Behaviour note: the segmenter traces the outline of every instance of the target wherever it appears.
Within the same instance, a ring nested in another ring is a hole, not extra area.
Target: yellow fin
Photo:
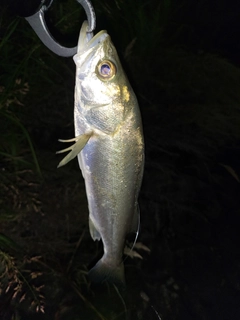
[[[84,147],[88,141],[92,134],[82,134],[84,135],[76,136],[78,137],[72,139],[66,140],[59,139],[60,142],[71,142],[75,141],[75,144],[67,148],[56,152],[57,154],[69,151],[70,150],[71,150],[70,153],[65,156],[58,165],[58,168],[66,164],[77,156],[81,151]]]

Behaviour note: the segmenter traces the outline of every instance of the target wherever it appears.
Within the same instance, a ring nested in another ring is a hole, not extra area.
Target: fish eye
[[[112,62],[108,60],[103,60],[105,61],[100,61],[97,66],[96,71],[97,71],[97,75],[103,80],[110,80],[115,76],[116,72],[116,67]]]

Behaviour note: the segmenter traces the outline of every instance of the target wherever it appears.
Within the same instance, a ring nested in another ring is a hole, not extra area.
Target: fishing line
[[[157,311],[153,306],[152,304],[151,307],[155,313],[158,318],[158,320],[162,320],[158,312]]]
[[[136,232],[134,233],[136,234],[135,237],[134,241],[128,254],[127,253],[124,259],[123,259],[122,263],[125,262],[125,261],[133,250],[133,249],[135,246],[136,245],[139,234],[140,228],[140,212],[139,205],[137,205],[138,221],[138,227]]]

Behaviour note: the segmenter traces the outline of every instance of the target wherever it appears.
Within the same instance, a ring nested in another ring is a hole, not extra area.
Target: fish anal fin
[[[151,251],[148,247],[141,242],[138,242],[136,243],[134,248],[140,250],[142,250],[146,252],[150,253]]]
[[[84,134],[79,136],[78,136],[75,138],[67,140],[63,140],[59,139],[60,142],[70,142],[75,141],[75,144],[67,148],[56,152],[57,154],[65,152],[70,151],[70,153],[62,159],[58,166],[58,168],[65,165],[70,161],[76,157],[81,151],[84,148],[92,134]]]
[[[135,250],[134,251],[132,245],[131,248],[127,246],[126,245],[124,249],[124,253],[127,257],[128,256],[133,259],[133,258],[137,258],[142,259],[144,258]],[[134,249],[145,251],[145,252],[150,253],[151,251],[147,246],[140,242],[136,242],[134,246]]]
[[[90,216],[89,219],[89,228],[91,236],[94,241],[96,240],[100,241],[101,240],[101,236],[99,232],[94,224],[94,223],[91,218]]]
[[[131,248],[130,248],[126,246],[125,246],[124,250],[124,254],[127,256],[128,256],[133,259],[133,258],[137,258],[142,259],[144,258],[137,252]]]

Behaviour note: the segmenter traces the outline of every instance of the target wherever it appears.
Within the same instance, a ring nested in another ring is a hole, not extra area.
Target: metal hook
[[[75,55],[77,52],[77,46],[73,48],[68,48],[61,45],[53,38],[46,24],[44,17],[44,12],[48,10],[54,0],[50,0],[49,6],[44,5],[33,15],[25,18],[29,23],[40,39],[48,48],[56,54],[61,56],[68,57]],[[87,16],[88,24],[88,31],[91,35],[96,26],[96,19],[95,12],[90,0],[77,0],[77,2],[81,4],[85,11]]]

